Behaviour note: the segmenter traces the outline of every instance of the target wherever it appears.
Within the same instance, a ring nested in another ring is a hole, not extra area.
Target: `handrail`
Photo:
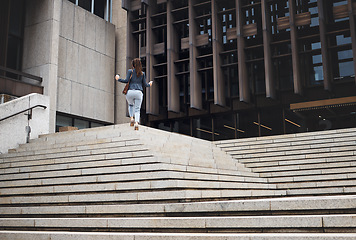
[[[43,105],[37,104],[39,105],[36,105],[27,109],[11,115],[7,117],[0,119],[0,122],[7,119],[22,113],[33,109],[37,107],[43,107],[41,108],[45,109],[48,107]]]
[[[41,82],[42,82],[42,78],[37,76],[36,76],[26,73],[11,69],[7,68],[3,66],[0,66],[0,70],[11,73],[25,77]]]

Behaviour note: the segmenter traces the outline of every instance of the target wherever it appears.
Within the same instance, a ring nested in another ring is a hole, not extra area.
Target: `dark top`
[[[127,75],[126,79],[120,79],[117,81],[124,83],[128,83],[129,79],[130,80],[129,89],[130,90],[139,90],[143,92],[143,86],[146,87],[150,87],[150,86],[146,81],[146,77],[144,71],[143,74],[141,76],[137,77],[137,73],[136,73],[135,69],[129,69]],[[131,75],[131,73],[132,74],[132,78]],[[131,81],[130,78],[130,76],[131,77]]]

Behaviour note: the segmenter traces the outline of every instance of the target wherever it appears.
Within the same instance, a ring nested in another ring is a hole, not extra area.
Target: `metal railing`
[[[25,112],[27,111],[31,111],[30,112],[28,115],[28,120],[32,119],[32,109],[39,107],[43,107],[41,108],[45,109],[48,107],[43,105],[37,104],[39,105],[36,105],[32,107],[26,109],[17,113],[11,115],[7,117],[0,119],[0,122],[7,119],[15,116]]]
[[[39,82],[40,83],[42,82],[42,78],[37,76],[36,76],[26,73],[19,71],[4,67],[5,66],[0,66],[0,76],[2,76],[6,77],[6,74],[1,74],[1,71],[4,71],[6,73],[10,73],[20,76],[28,78]]]

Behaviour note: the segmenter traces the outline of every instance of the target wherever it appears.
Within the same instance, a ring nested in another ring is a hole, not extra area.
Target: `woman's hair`
[[[132,65],[135,69],[137,74],[137,77],[141,76],[143,74],[142,69],[142,64],[140,59],[138,58],[136,58],[132,60]]]

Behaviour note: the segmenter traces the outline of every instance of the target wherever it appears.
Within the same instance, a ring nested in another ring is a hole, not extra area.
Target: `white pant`
[[[130,117],[134,117],[135,118],[135,122],[140,122],[140,110],[143,99],[143,95],[142,91],[138,90],[130,90],[127,92],[126,99],[128,103],[128,109]]]

